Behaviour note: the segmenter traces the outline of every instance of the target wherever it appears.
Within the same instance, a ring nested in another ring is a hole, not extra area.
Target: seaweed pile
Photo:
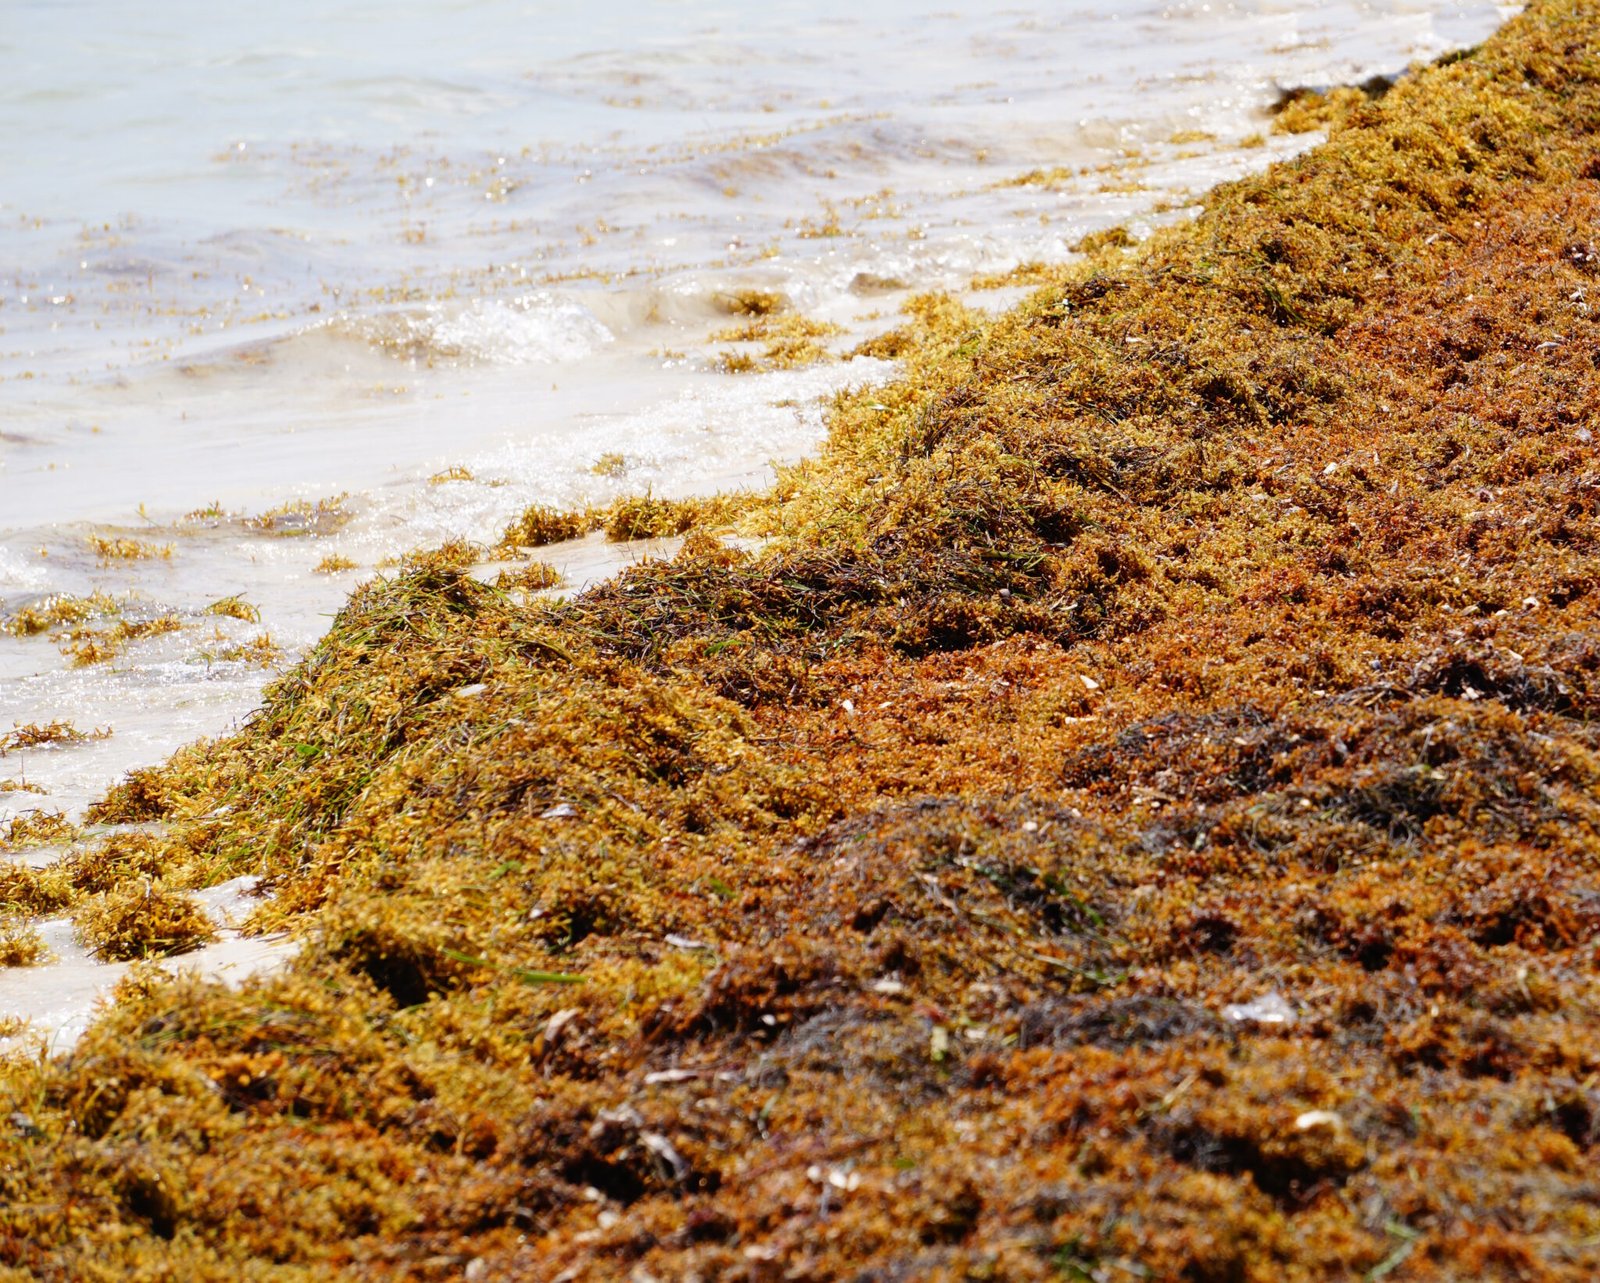
[[[1326,145],[1210,195],[1199,220],[1132,248],[1109,243],[999,320],[924,298],[905,322],[902,381],[837,403],[828,448],[739,519],[768,542],[754,555],[695,528],[681,552],[567,602],[532,602],[481,582],[446,552],[364,587],[243,732],[128,778],[92,818],[162,826],[90,888],[56,878],[57,905],[114,892],[119,867],[157,893],[260,873],[275,892],[261,925],[294,925],[306,946],[286,972],[236,989],[139,972],[69,1057],[6,1065],[0,1141],[0,1259],[16,1277],[329,1279],[1589,1279],[1600,1273],[1600,954],[1600,638],[1593,570],[1600,515],[1600,16],[1577,0],[1543,0],[1476,52],[1409,75],[1381,100],[1346,103]],[[7,902],[37,912],[43,874],[12,870]]]

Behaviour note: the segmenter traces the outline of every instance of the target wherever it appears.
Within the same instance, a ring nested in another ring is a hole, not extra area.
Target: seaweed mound
[[[0,1131],[0,1261],[21,1277],[326,1279],[1591,1279],[1599,1273],[1600,651],[1594,569],[1600,526],[1600,16],[1576,0],[1544,0],[1479,49],[1342,110],[1332,138],[1307,156],[1213,192],[1200,219],[1132,250],[1109,245],[997,321],[925,298],[906,321],[903,381],[836,405],[828,449],[742,518],[768,541],[755,555],[692,532],[683,552],[567,602],[526,604],[439,555],[362,590],[241,733],[134,776],[100,805],[98,819],[164,822],[160,861],[173,886],[260,873],[306,945],[288,972],[238,989],[140,976],[66,1059],[5,1066]],[[10,904],[43,902],[20,874],[2,886]]]

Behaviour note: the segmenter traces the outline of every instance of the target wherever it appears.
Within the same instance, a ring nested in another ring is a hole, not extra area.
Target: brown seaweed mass
[[[928,298],[907,324],[904,380],[836,406],[829,446],[748,519],[772,540],[754,556],[694,533],[682,553],[566,603],[524,603],[439,557],[362,590],[243,732],[134,777],[99,808],[101,819],[165,820],[164,859],[173,886],[262,871],[306,946],[289,971],[238,990],[141,974],[68,1058],[6,1067],[0,1123],[0,1257],[22,1277],[93,1279],[1589,1279],[1600,1275],[1600,1085],[1597,507],[1600,503],[1600,20],[1588,3],[1540,2],[1483,48],[1351,108],[1324,147],[1212,194],[1200,220],[1130,251],[1110,246],[998,321]]]

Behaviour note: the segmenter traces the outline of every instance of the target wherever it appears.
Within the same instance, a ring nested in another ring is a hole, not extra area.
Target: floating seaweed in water
[[[11,849],[60,843],[70,840],[77,834],[77,827],[70,822],[62,812],[35,809],[22,812],[10,818],[0,830],[0,848]]]
[[[38,965],[49,960],[51,955],[35,927],[24,921],[0,920],[0,968],[24,967]]]
[[[89,536],[87,543],[101,563],[120,561],[156,559],[170,559],[173,553],[172,545],[157,545],[125,537]]]
[[[108,737],[112,733],[108,727],[85,732],[66,720],[55,720],[48,723],[32,723],[14,726],[12,730],[0,735],[0,756],[26,749],[78,744]]]
[[[21,608],[0,623],[0,630],[19,637],[33,636],[66,625],[79,624],[89,619],[117,615],[121,609],[116,600],[100,592],[84,597],[65,595],[54,595],[38,603]]]

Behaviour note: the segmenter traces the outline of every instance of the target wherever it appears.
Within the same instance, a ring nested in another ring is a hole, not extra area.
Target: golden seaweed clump
[[[261,621],[259,608],[237,595],[231,595],[210,603],[203,612],[210,615],[222,616],[253,623]]]
[[[152,834],[132,832],[111,834],[90,845],[74,850],[61,866],[74,892],[80,896],[99,894],[130,880],[148,881],[163,874],[176,875],[182,863],[182,854]],[[192,870],[183,869],[184,874],[192,874]]]
[[[23,862],[0,862],[0,910],[29,918],[60,912],[75,899],[75,892],[62,861],[56,861],[39,869]]]
[[[345,506],[348,494],[341,494],[316,500],[299,499],[291,500],[245,520],[244,525],[249,528],[280,536],[323,536],[335,533],[350,521],[353,515]]]
[[[244,641],[224,646],[217,650],[201,652],[201,658],[208,662],[242,663],[269,669],[280,662],[285,654],[284,649],[274,641],[269,633],[261,633]]]
[[[719,354],[718,363],[726,373],[795,368],[834,359],[834,354],[818,340],[842,334],[844,329],[835,323],[818,321],[794,312],[770,313],[756,314],[742,324],[717,330],[709,337],[711,342],[759,343],[764,345],[759,356],[742,350],[728,350]]]
[[[1136,243],[1134,237],[1125,227],[1118,225],[1089,233],[1078,239],[1071,247],[1074,252],[1089,255],[1108,248],[1126,248]]]
[[[206,522],[214,523],[227,519],[230,515],[218,500],[214,500],[200,508],[188,512],[180,519],[182,523],[191,524]]]
[[[790,306],[787,296],[780,292],[747,288],[719,293],[713,297],[713,303],[720,311],[732,315],[751,317],[765,317],[787,310]]]
[[[0,734],[0,756],[21,750],[83,743],[90,740],[107,738],[111,733],[108,727],[85,733],[69,721],[58,719],[47,723],[31,723],[13,726],[12,731]]]
[[[597,528],[598,522],[594,513],[561,511],[542,504],[535,504],[528,507],[504,532],[500,544],[510,547],[540,547],[581,537]]]
[[[544,561],[535,561],[525,565],[500,571],[495,580],[496,587],[503,590],[510,589],[532,592],[542,591],[560,585],[563,577],[557,568]]]
[[[0,833],[0,846],[14,849],[25,847],[54,844],[71,840],[78,831],[62,812],[35,809],[16,814],[7,821]]]
[[[0,868],[0,909],[27,917],[59,913],[87,899],[133,883],[142,888],[158,877],[170,885],[194,886],[211,884],[231,876],[233,869],[212,852],[197,851],[191,841],[167,839],[152,833],[116,832],[76,844],[59,859],[42,866],[13,863]],[[74,829],[71,838],[82,836]]]
[[[73,922],[85,946],[103,961],[123,961],[172,956],[188,952],[218,938],[215,927],[200,905],[187,893],[170,888],[159,881],[141,880],[126,882],[82,902],[73,909]]]
[[[1273,134],[1295,134],[1319,131],[1333,132],[1343,127],[1366,108],[1374,95],[1358,87],[1340,86],[1324,91],[1303,88],[1287,91],[1283,94],[1274,112],[1272,130]]]
[[[177,615],[168,614],[144,619],[120,619],[108,628],[75,628],[58,635],[58,646],[75,668],[111,661],[121,655],[131,643],[181,630],[183,622]]]
[[[39,603],[19,609],[0,624],[0,630],[15,636],[34,636],[60,626],[78,624],[92,618],[116,615],[121,611],[118,603],[106,594],[96,592],[86,597],[66,595],[52,596]]]
[[[658,499],[651,496],[624,496],[614,501],[603,510],[603,527],[609,540],[616,541],[672,537],[686,533],[693,529],[705,529],[730,523],[756,506],[759,497],[745,493],[725,493],[706,497],[675,500]]]
[[[726,374],[740,374],[757,372],[762,368],[755,356],[747,352],[725,350],[717,355],[715,365],[717,369]]]
[[[1064,265],[1036,262],[1025,262],[1005,271],[983,274],[972,278],[971,287],[975,290],[992,290],[1026,286],[1039,287],[1067,280],[1068,272]],[[885,337],[892,342],[901,335],[901,331],[891,331],[889,335],[869,340],[853,351],[851,355],[882,355],[870,345],[879,344]],[[888,352],[889,359],[893,359],[898,353]]]
[[[101,563],[116,561],[159,559],[170,559],[173,553],[173,545],[157,545],[125,537],[106,537],[90,535],[87,541],[89,546]]]
[[[32,966],[48,961],[51,955],[36,927],[25,921],[8,918],[0,922],[0,968],[10,968]]]
[[[1077,170],[1061,167],[1052,167],[1047,169],[1037,168],[1008,179],[998,181],[993,186],[997,189],[1038,186],[1055,188],[1072,181],[1079,175]]]
[[[321,559],[313,569],[313,573],[328,575],[336,574],[355,569],[358,563],[352,559],[339,554],[329,554]]]

